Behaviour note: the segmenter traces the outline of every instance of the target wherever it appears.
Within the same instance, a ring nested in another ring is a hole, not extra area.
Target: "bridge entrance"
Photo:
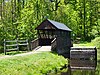
[[[50,46],[53,39],[56,38],[55,30],[38,30],[38,32],[39,36],[38,34],[39,41],[39,45],[42,46]]]

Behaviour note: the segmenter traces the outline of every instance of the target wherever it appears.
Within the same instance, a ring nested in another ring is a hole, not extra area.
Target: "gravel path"
[[[40,47],[41,46],[38,47],[34,50],[30,52],[20,54],[12,55],[8,55],[0,56],[0,59],[9,58],[19,56],[24,56],[37,53],[46,52],[50,52],[51,50],[51,46],[42,46]]]

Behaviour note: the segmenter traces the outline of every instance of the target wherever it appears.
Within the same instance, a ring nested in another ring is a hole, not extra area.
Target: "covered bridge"
[[[65,56],[67,55],[68,58],[70,54],[70,47],[72,46],[71,39],[71,32],[72,30],[68,28],[65,24],[57,22],[52,20],[47,19],[45,20],[37,27],[36,28],[38,36],[38,45],[41,46],[46,46],[50,45],[53,52],[54,51],[55,51],[59,54],[61,54]]]

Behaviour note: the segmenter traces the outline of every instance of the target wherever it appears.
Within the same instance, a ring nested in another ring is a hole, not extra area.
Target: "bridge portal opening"
[[[51,43],[54,38],[56,38],[56,31],[54,30],[38,30],[39,45],[42,46],[51,46]]]

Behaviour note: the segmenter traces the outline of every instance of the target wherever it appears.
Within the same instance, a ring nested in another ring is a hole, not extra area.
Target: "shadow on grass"
[[[13,55],[20,54],[28,52],[29,51],[13,51],[11,52],[7,52],[7,55]]]

